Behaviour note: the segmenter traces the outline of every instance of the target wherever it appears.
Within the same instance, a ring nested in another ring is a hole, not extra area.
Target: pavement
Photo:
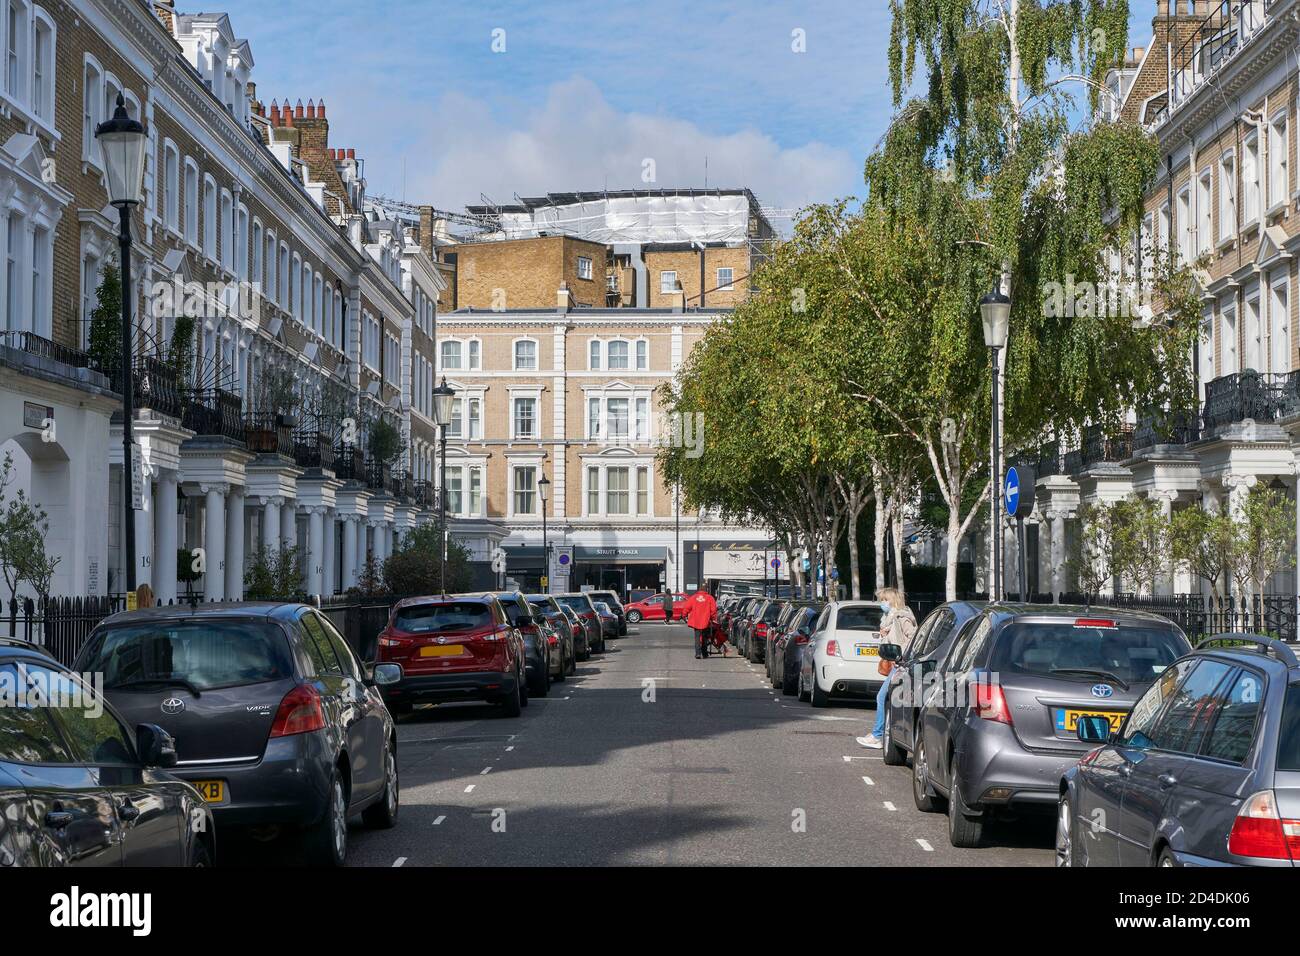
[[[553,683],[547,698],[533,698],[519,719],[504,718],[489,705],[456,704],[418,710],[398,724],[402,808],[396,828],[383,832],[351,827],[350,866],[569,865],[766,865],[1043,866],[1052,864],[1053,826],[1050,816],[997,825],[990,847],[963,851],[949,846],[944,815],[919,813],[913,805],[908,767],[885,767],[878,751],[866,751],[853,742],[875,714],[870,705],[849,703],[819,710],[770,688],[762,667],[733,656],[694,659],[689,628],[645,622],[584,664],[565,683]]]

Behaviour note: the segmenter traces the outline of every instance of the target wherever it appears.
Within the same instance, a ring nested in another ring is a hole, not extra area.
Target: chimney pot
[[[306,112],[306,117],[310,119],[316,119],[316,107],[313,99],[309,99]]]
[[[356,153],[355,148],[348,148],[346,152],[346,158],[350,160],[356,160]]]
[[[302,101],[298,98],[294,110],[294,119],[300,119],[305,118],[304,106]]]
[[[273,100],[271,104],[270,113],[270,121],[272,126],[279,126],[280,122],[280,109],[277,101]]]
[[[318,118],[322,119],[326,118],[325,101],[322,99],[317,105],[317,114]]]

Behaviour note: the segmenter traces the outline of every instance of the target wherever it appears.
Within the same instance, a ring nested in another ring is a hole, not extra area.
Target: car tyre
[[[1076,832],[1071,801],[1068,794],[1063,793],[1058,800],[1057,824],[1055,846],[1055,864],[1057,868],[1076,867],[1080,864],[1075,838]]]
[[[890,711],[886,709],[886,720],[884,732],[882,755],[883,763],[888,766],[904,766],[906,762],[906,751],[894,742],[892,736],[892,728],[889,721]]]
[[[210,868],[213,864],[211,851],[208,845],[201,840],[196,840],[191,853],[189,865],[193,868]]]
[[[555,680],[557,682],[565,682],[569,673],[570,663],[570,659],[569,655],[565,653],[563,643],[560,644],[561,665],[559,673]]]
[[[339,770],[336,766],[329,781],[327,807],[321,820],[304,831],[303,838],[304,856],[309,865],[335,867],[342,867],[346,860],[348,815],[346,794]]]
[[[830,694],[821,690],[821,689],[814,674],[810,680],[810,702],[813,707],[820,708],[829,706],[831,699]]]
[[[627,613],[627,622],[634,625],[640,623],[642,616],[640,612],[635,610],[632,610]]]
[[[810,699],[810,692],[805,690],[802,675],[800,673],[798,687],[798,700],[801,702],[808,702]]]
[[[548,695],[550,683],[550,665],[548,660],[538,676],[529,687],[529,696],[535,696],[542,699]]]
[[[523,704],[523,700],[521,688],[522,682],[517,679],[514,690],[510,693],[502,700],[503,716],[508,717],[516,717],[520,716]]]
[[[384,756],[385,776],[385,788],[379,800],[364,810],[362,814],[362,819],[366,826],[375,829],[390,829],[395,826],[400,808],[400,784],[396,757],[391,744],[385,746]]]
[[[784,696],[793,696],[799,691],[798,680],[797,675],[794,681],[785,680],[784,676],[779,686]]]
[[[950,842],[954,847],[965,848],[978,848],[984,843],[985,819],[981,816],[971,817],[971,810],[965,802],[960,790],[960,783],[954,770],[952,777],[948,811],[948,830]]]
[[[918,728],[913,748],[912,775],[912,787],[915,807],[919,810],[927,813],[940,812],[943,808],[941,798],[934,793],[929,779],[929,766],[923,736]]]

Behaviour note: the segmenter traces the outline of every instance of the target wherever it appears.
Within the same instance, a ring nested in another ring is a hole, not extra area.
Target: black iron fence
[[[283,415],[263,412],[254,412],[244,417],[245,441],[249,451],[258,454],[276,454],[288,457],[295,456],[295,447],[292,422]]]
[[[91,358],[86,352],[62,345],[33,332],[12,330],[0,333],[0,343],[4,344],[35,356],[64,364],[76,368],[89,368],[93,365]]]
[[[1300,404],[1297,400],[1294,378],[1288,373],[1261,373],[1249,370],[1222,376],[1206,383],[1202,417],[1206,432],[1242,421],[1269,422],[1295,412]]]
[[[182,421],[184,426],[199,436],[210,436],[223,437],[239,443],[245,442],[245,428],[240,399],[237,394],[219,388],[196,390],[189,393]]]

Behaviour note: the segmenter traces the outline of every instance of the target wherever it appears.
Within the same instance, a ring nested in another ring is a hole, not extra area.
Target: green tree
[[[304,589],[302,584],[304,569],[299,547],[269,548],[264,546],[258,549],[245,571],[244,582],[244,594],[246,600],[275,600],[290,601],[301,600],[304,596]]]
[[[1169,530],[1168,523],[1158,502],[1148,498],[1129,496],[1112,504],[1110,513],[1111,559],[1113,572],[1121,581],[1130,583],[1138,595],[1150,595],[1154,593],[1155,583],[1164,568],[1168,553]]]
[[[9,593],[9,600],[13,602],[22,584],[26,582],[42,597],[48,597],[51,581],[60,559],[49,555],[44,548],[49,534],[48,515],[41,507],[30,499],[21,487],[11,494],[10,487],[15,479],[12,453],[6,452],[0,464],[0,574]]]
[[[371,458],[379,462],[387,464],[392,462],[401,454],[402,448],[401,433],[386,417],[379,416],[370,424],[368,439],[368,450]]]
[[[96,293],[96,304],[91,313],[88,352],[98,368],[106,374],[115,374],[120,370],[122,358],[121,347],[122,324],[121,320],[122,300],[122,290],[119,270],[115,264],[107,264],[102,271]]]
[[[1295,512],[1285,493],[1265,487],[1256,487],[1244,496],[1240,510],[1234,522],[1236,532],[1232,549],[1232,574],[1241,595],[1262,595],[1268,580],[1275,572],[1293,566],[1294,558],[1291,550],[1295,542]]]
[[[384,584],[394,596],[407,596],[439,593],[442,589],[441,562],[442,535],[440,526],[434,522],[414,528],[403,535],[396,549],[384,562],[382,571]],[[460,544],[453,540],[448,542],[446,588],[448,593],[457,593],[467,590],[473,581],[467,553]]]
[[[1113,507],[1107,504],[1083,504],[1078,509],[1078,534],[1074,543],[1073,552],[1068,561],[1074,573],[1079,591],[1091,597],[1100,593],[1113,579]]]
[[[1213,594],[1220,594],[1220,580],[1226,581],[1227,569],[1232,565],[1236,539],[1236,527],[1231,517],[1225,513],[1209,511],[1198,504],[1182,509],[1175,510],[1171,516],[1169,532],[1169,546],[1170,556],[1175,566],[1207,581]]]

